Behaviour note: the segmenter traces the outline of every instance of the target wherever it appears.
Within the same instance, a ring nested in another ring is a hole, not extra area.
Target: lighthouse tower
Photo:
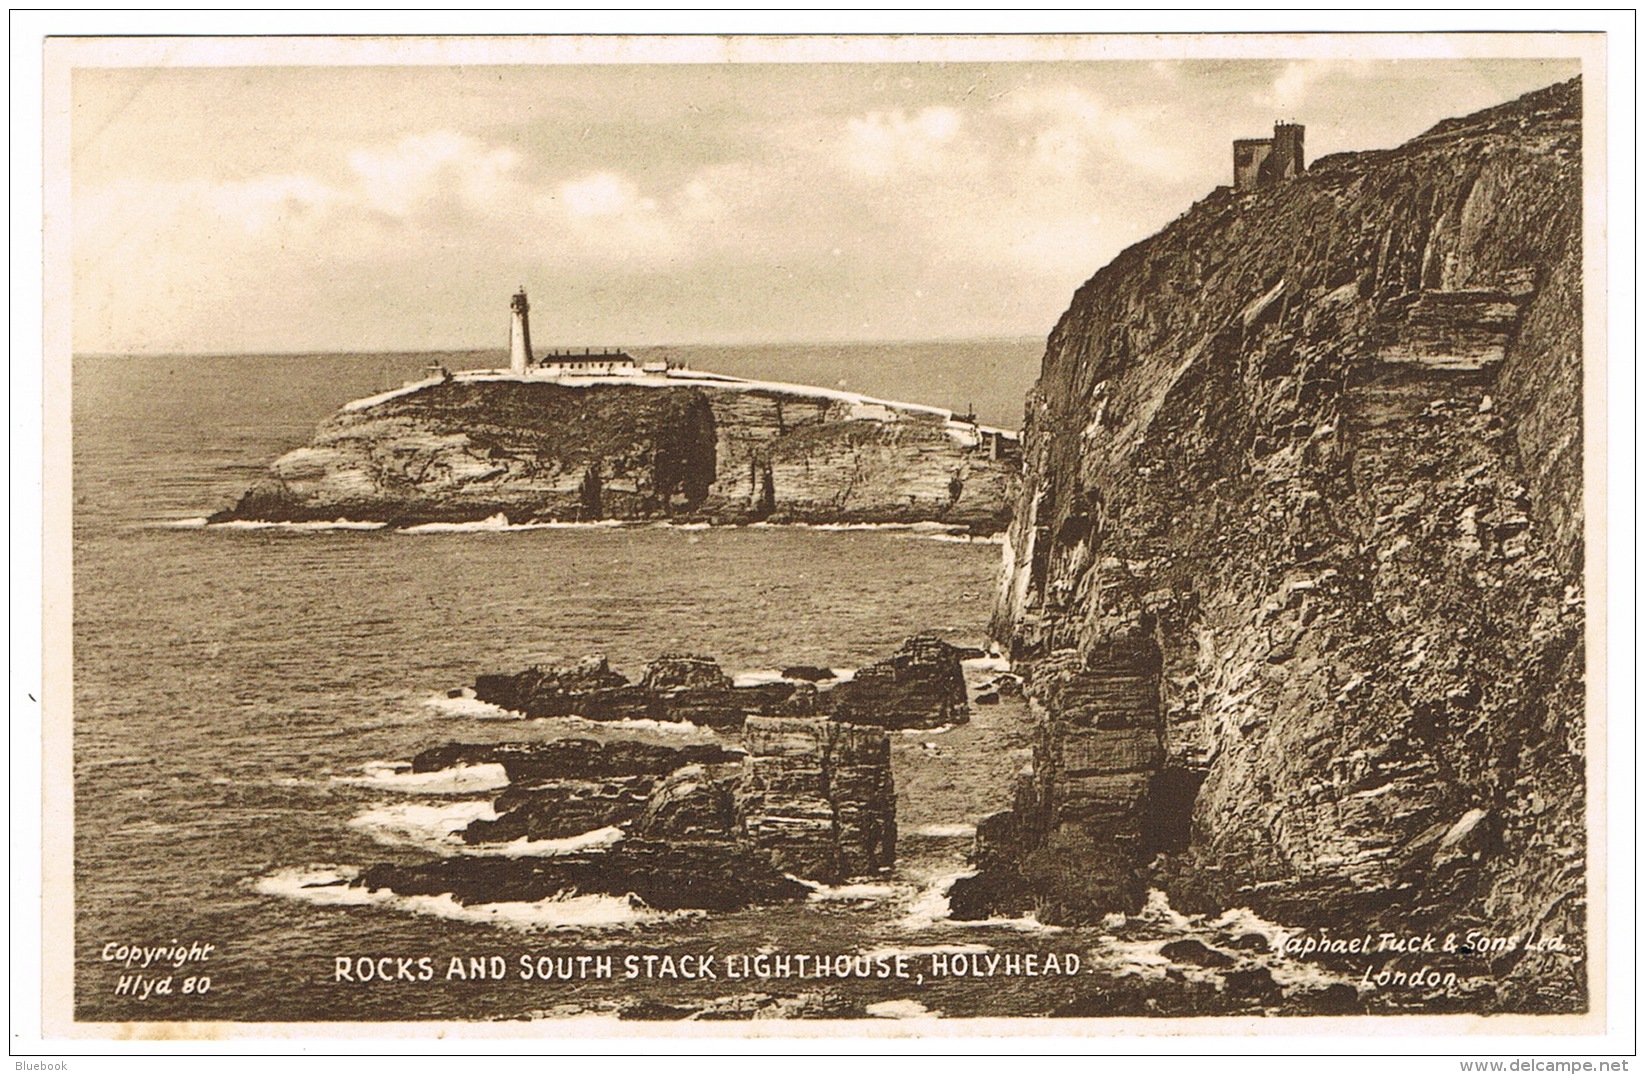
[[[510,359],[510,370],[516,374],[525,374],[533,359],[529,328],[529,305],[523,284],[518,291],[511,299]]]

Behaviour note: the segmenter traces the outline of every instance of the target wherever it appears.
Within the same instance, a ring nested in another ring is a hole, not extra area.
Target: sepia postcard
[[[1604,33],[978,35],[974,36],[49,37],[44,44],[46,575],[41,1035],[47,1040],[951,1038],[1294,1037],[1328,1044],[1377,1037],[1591,1039],[1615,1025],[1606,826],[1634,789],[1608,786],[1607,684],[1604,485],[1607,417],[1607,41]]]

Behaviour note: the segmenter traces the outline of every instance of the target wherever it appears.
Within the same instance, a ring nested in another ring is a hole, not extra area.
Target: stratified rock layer
[[[1155,786],[1165,761],[1162,714],[1158,694],[1159,654],[1151,639],[1137,639],[1087,655],[1071,650],[1058,651],[1037,662],[1027,686],[1037,731],[1030,770],[1019,782],[1015,808],[979,823],[974,859],[979,871],[957,883],[950,895],[951,914],[962,920],[1030,910],[1047,923],[1090,922],[1114,912],[1133,914],[1141,910],[1147,890],[1142,868],[1154,843]]]
[[[907,640],[892,657],[856,671],[855,676],[833,688],[827,695],[826,707],[836,720],[890,728],[928,728],[960,723],[968,719],[967,696],[959,649],[937,638],[918,636]]]
[[[1108,896],[1122,901],[1130,884],[1081,803],[1116,817],[1109,837],[1125,837],[1125,813],[1144,803],[1139,833],[1190,829],[1189,845],[1165,874],[1179,908],[1247,906],[1283,921],[1329,929],[1481,929],[1519,942],[1490,964],[1502,1008],[1569,1011],[1586,1005],[1581,427],[1581,83],[1573,81],[1438,127],[1396,150],[1325,157],[1301,177],[1249,194],[1220,189],[1155,236],[1125,251],[1081,288],[1050,338],[1040,379],[1029,400],[1023,497],[1009,536],[995,634],[1022,662],[1113,673],[1103,683],[1035,673],[1028,686],[1043,728],[1035,769],[1012,816],[995,824],[1029,845],[959,902],[1030,901],[1061,920],[1088,920],[1103,905],[1088,877],[1114,874]],[[1197,793],[1135,798],[1158,748],[1135,730],[1160,718],[1175,774],[1205,775]],[[1153,667],[1116,668],[1110,655],[1158,648]],[[1070,773],[1076,754],[1113,769],[1091,783]],[[1083,718],[1095,701],[1102,712],[1130,714],[1111,730]]]
[[[663,775],[690,764],[717,764],[740,760],[741,755],[715,744],[664,745],[628,740],[600,741],[587,738],[569,737],[541,742],[482,744],[451,743],[421,751],[412,761],[412,772],[431,772],[459,765],[502,764],[511,783],[528,784],[561,779],[595,779],[614,776]]]
[[[534,718],[576,715],[593,720],[647,719],[686,722],[723,729],[740,728],[746,715],[801,717],[826,714],[841,722],[892,728],[927,728],[962,723],[968,719],[967,696],[961,661],[963,650],[935,637],[910,637],[890,658],[865,667],[841,682],[826,670],[827,683],[819,690],[817,669],[795,666],[797,677],[737,686],[712,658],[689,654],[665,654],[647,666],[638,685],[611,669],[605,658],[591,655],[568,665],[478,676],[474,688],[476,699]]]
[[[618,829],[614,847],[568,854],[549,848],[520,848],[509,865],[463,856],[417,866],[380,866],[366,872],[357,884],[413,895],[450,891],[461,902],[533,901],[571,890],[621,895],[631,891],[656,908],[728,909],[803,896],[811,889],[785,880],[783,874],[831,884],[893,865],[896,839],[896,798],[887,732],[820,718],[752,718],[743,730],[748,752],[729,752],[714,744],[669,747],[624,740],[603,743],[577,737],[527,744],[449,744],[419,753],[412,768],[425,772],[457,765],[502,764],[511,780],[492,803],[497,817],[473,820],[458,835],[467,844],[555,841],[608,828]],[[741,869],[749,874],[751,891],[739,895],[729,880]]]
[[[652,697],[652,710],[657,719],[680,720],[711,726],[738,724],[742,717],[741,703],[733,690],[732,681],[712,658],[686,654],[664,654],[647,668],[641,686]]]
[[[749,717],[743,730],[747,756],[744,772],[733,793],[738,836],[784,871],[827,882],[873,872],[894,862],[896,837],[895,792],[891,771],[889,739],[884,731],[819,719]]]
[[[403,525],[484,520],[502,514],[512,523],[609,519],[698,519],[730,523],[758,521],[900,523],[941,522],[992,534],[1008,524],[1021,462],[1016,440],[931,409],[847,399],[803,388],[757,387],[712,377],[668,383],[567,382],[464,375],[347,405],[321,425],[310,444],[278,458],[236,505],[212,518],[293,521],[349,519]]]
[[[780,521],[876,523],[938,521],[964,525],[980,533],[1004,530],[1017,492],[1018,442],[959,428],[939,413],[796,392],[729,388],[705,390],[716,421],[718,470],[701,510],[714,519],[733,521],[767,518]]]

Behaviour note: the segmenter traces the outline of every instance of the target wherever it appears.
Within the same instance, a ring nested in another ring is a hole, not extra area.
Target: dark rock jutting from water
[[[657,841],[630,837],[609,851],[541,857],[454,857],[417,865],[380,864],[365,871],[355,883],[370,890],[386,889],[401,895],[439,895],[448,893],[461,905],[539,901],[570,894],[634,895],[656,911],[689,909],[732,911],[751,906],[804,899],[811,887],[778,871],[762,858],[726,840]]]
[[[918,636],[908,639],[892,657],[862,669],[842,682],[831,671],[798,665],[776,681],[737,687],[712,658],[688,654],[664,654],[647,667],[638,685],[612,670],[604,657],[591,656],[569,665],[479,676],[474,687],[476,699],[534,718],[577,716],[593,720],[647,719],[686,722],[723,729],[740,727],[745,716],[829,716],[841,722],[897,729],[941,727],[968,720],[967,693],[960,659],[982,652],[963,649],[932,637]]]
[[[838,720],[890,728],[930,728],[962,723],[968,719],[967,692],[960,661],[963,651],[937,638],[911,637],[892,657],[859,670],[852,678],[836,686],[828,696],[828,711]]]
[[[896,839],[895,792],[890,760],[890,744],[885,731],[828,720],[750,717],[744,727],[744,740],[748,753],[743,773],[732,793],[738,836],[787,872],[830,882],[875,872],[894,863]]]
[[[745,906],[804,898],[812,888],[793,877],[831,884],[892,865],[896,849],[895,793],[887,732],[816,718],[754,718],[746,730],[747,756],[709,747],[668,748],[627,742],[602,744],[583,739],[491,746],[452,744],[419,754],[417,765],[499,763],[524,781],[500,791],[494,805],[500,817],[472,821],[460,836],[468,844],[561,839],[612,826],[621,830],[622,839],[609,849],[500,858],[460,856],[414,866],[381,865],[366,871],[356,883],[405,895],[449,893],[460,903],[532,902],[566,892],[633,894],[655,909],[735,910]]]
[[[712,658],[684,654],[664,654],[646,668],[638,684],[611,670],[605,657],[589,656],[569,665],[478,676],[474,688],[477,699],[532,718],[575,716],[598,721],[637,719],[686,722],[723,729],[739,727],[744,716],[753,713],[765,715],[807,715],[814,712],[814,688],[811,683],[780,681],[737,688]]]
[[[475,819],[458,835],[467,844],[556,841],[605,829],[618,829],[617,839],[603,849],[498,857],[459,856],[419,865],[381,865],[366,871],[356,883],[409,895],[448,892],[462,904],[538,900],[564,892],[632,894],[653,908],[723,910],[804,897],[812,887],[793,878],[831,884],[891,867],[896,853],[896,796],[887,730],[827,716],[762,715],[749,709],[813,712],[829,696],[808,679],[738,689],[710,658],[670,653],[649,666],[640,684],[631,684],[597,657],[562,668],[480,678],[476,691],[484,700],[506,700],[537,713],[620,712],[610,699],[622,698],[630,713],[725,726],[735,717],[742,722],[742,751],[708,743],[679,746],[573,737],[530,743],[448,744],[423,751],[412,760],[413,772],[429,772],[460,765],[501,764],[511,783],[494,797],[495,818]],[[878,710],[864,691],[853,694],[849,711],[902,724],[921,717],[951,723],[965,700],[959,648],[924,638],[912,640],[868,680],[892,685]]]

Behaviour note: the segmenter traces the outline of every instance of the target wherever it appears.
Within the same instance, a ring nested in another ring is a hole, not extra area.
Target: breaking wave
[[[904,914],[896,923],[898,928],[909,931],[919,931],[939,926],[967,928],[1000,928],[1026,932],[1060,932],[1062,928],[1041,923],[1032,914],[1017,918],[1000,917],[974,920],[955,920],[950,917],[949,891],[957,880],[976,874],[974,870],[966,869],[936,876],[909,904]]]
[[[402,846],[447,853],[463,845],[454,835],[475,820],[494,820],[499,816],[489,800],[465,800],[453,802],[380,804],[350,819],[349,825],[384,846]]]
[[[939,1015],[918,1001],[904,998],[882,1001],[869,1004],[864,1009],[867,1015],[878,1018],[901,1019],[919,1018]]]
[[[609,849],[624,838],[623,830],[615,826],[609,826],[566,838],[533,840],[525,837],[506,843],[488,843],[465,845],[462,849],[465,854],[484,857],[540,857],[570,854],[584,851]]]
[[[360,874],[356,869],[325,864],[278,870],[254,880],[251,887],[256,892],[326,907],[379,907],[462,922],[488,924],[522,930],[579,930],[628,929],[660,922],[700,916],[700,912],[664,912],[653,909],[631,894],[626,896],[563,894],[538,901],[461,904],[450,894],[405,896],[384,890],[368,890],[351,884]]]
[[[509,781],[505,768],[499,763],[461,765],[430,772],[412,772],[404,763],[372,762],[362,767],[362,775],[335,778],[338,782],[361,787],[412,794],[441,795],[468,794],[497,790],[508,785]]]
[[[459,834],[472,822],[497,820],[498,815],[491,802],[484,800],[467,800],[455,802],[378,804],[354,817],[348,824],[384,846],[412,847],[445,855],[457,854],[480,857],[541,857],[607,849],[621,841],[624,832],[618,827],[608,826],[564,838],[544,839],[522,838],[509,842],[465,843]]]
[[[937,838],[959,838],[976,836],[976,824],[968,823],[938,823],[912,827],[908,831],[909,835]]]
[[[517,532],[552,529],[610,529],[642,525],[630,520],[611,519],[579,522],[547,520],[519,523],[511,523],[505,513],[498,513],[484,519],[459,522],[431,522],[400,528],[395,533],[408,535],[480,532]]]
[[[867,882],[850,883],[832,886],[795,878],[812,889],[808,899],[815,901],[873,901],[889,899],[908,894],[909,890],[907,886],[883,883]]]
[[[641,731],[688,737],[698,737],[713,738],[712,729],[686,721],[661,721],[648,718],[629,718],[607,721],[597,721],[578,716],[547,718],[565,722],[575,727],[591,727],[625,731]]]
[[[453,717],[463,717],[479,719],[508,719],[515,720],[524,719],[519,715],[494,704],[481,701],[469,695],[465,694],[460,696],[438,695],[429,696],[423,703],[428,707]]]
[[[331,521],[281,521],[259,520],[232,520],[216,523],[206,523],[204,528],[214,530],[256,531],[265,530],[300,532],[345,531],[368,531],[385,529],[387,523],[379,521],[359,521],[339,518]],[[194,519],[180,521],[192,524]]]

